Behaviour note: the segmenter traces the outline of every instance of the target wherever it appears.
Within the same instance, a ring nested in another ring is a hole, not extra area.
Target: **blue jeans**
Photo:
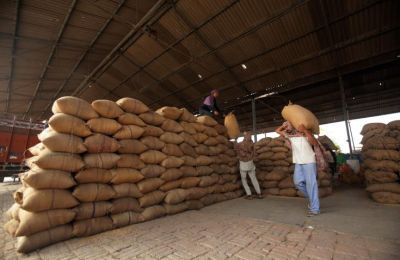
[[[310,210],[315,213],[319,213],[320,209],[318,191],[317,174],[316,163],[310,163],[308,164],[295,164],[295,169],[293,179],[297,189],[301,191],[309,200],[310,204]]]

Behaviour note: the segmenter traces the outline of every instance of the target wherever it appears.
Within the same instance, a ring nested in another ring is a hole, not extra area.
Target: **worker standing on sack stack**
[[[216,116],[220,115],[221,112],[219,108],[217,103],[217,99],[219,95],[219,91],[216,89],[215,89],[211,91],[210,95],[205,98],[199,108],[199,114],[201,115],[214,116],[212,115]]]
[[[257,194],[257,198],[262,199],[263,197],[261,194],[260,187],[256,177],[255,170],[255,166],[253,161],[255,153],[254,144],[251,138],[251,132],[244,132],[244,140],[240,143],[236,142],[235,146],[235,150],[239,159],[239,164],[242,183],[246,193],[246,199],[252,199],[253,197],[250,189],[247,182],[247,175],[249,175],[253,186]]]

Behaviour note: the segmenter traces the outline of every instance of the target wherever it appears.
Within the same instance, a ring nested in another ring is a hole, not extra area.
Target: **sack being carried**
[[[225,117],[224,122],[225,127],[226,127],[229,138],[234,139],[238,138],[240,134],[240,128],[235,115],[231,112]]]
[[[303,124],[305,128],[309,129],[310,130],[315,134],[319,134],[319,122],[318,120],[312,112],[305,108],[299,105],[293,104],[290,101],[289,104],[283,108],[282,112],[281,113],[283,118],[291,123],[295,129],[298,129],[301,124]]]

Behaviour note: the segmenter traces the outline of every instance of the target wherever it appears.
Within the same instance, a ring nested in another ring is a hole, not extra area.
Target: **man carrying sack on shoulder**
[[[240,143],[236,142],[235,146],[235,150],[237,154],[240,164],[240,171],[242,183],[246,193],[246,199],[253,199],[252,194],[247,182],[247,175],[249,175],[253,186],[257,194],[257,198],[262,199],[263,197],[261,194],[260,187],[256,177],[255,170],[256,169],[253,161],[255,153],[254,144],[251,138],[251,132],[244,132],[244,140]]]
[[[293,180],[296,187],[309,199],[308,212],[308,217],[317,216],[320,212],[320,207],[318,191],[317,174],[317,169],[326,169],[327,164],[324,158],[322,147],[309,130],[305,128],[302,124],[296,129],[287,121],[275,131],[279,134],[279,135],[289,140],[289,146],[292,151],[293,162],[295,165]]]

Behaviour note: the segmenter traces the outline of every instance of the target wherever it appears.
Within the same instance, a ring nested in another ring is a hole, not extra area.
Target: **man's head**
[[[244,140],[247,141],[251,140],[251,132],[250,131],[246,131],[245,133],[244,131]]]
[[[219,90],[217,89],[215,89],[211,91],[211,95],[216,98],[219,96]]]

